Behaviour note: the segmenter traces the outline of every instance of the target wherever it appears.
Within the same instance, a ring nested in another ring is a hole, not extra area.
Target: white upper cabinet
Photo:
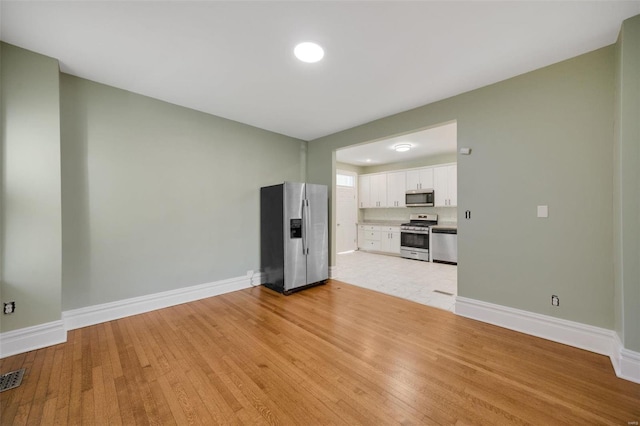
[[[376,174],[370,176],[370,197],[370,201],[371,207],[387,207],[387,174]]]
[[[408,170],[399,170],[391,172],[360,175],[358,192],[359,196],[358,204],[359,208],[401,208],[406,207],[405,200],[406,190],[421,190],[433,189],[435,193],[435,206],[457,206],[457,164],[450,164],[443,166],[439,166]]]
[[[387,207],[387,175],[383,173],[384,174],[359,175],[359,202],[358,204],[359,208],[376,208]]]
[[[457,206],[457,164],[437,167],[433,168],[434,174],[434,185],[435,205],[436,207],[445,206]]]
[[[405,207],[406,179],[406,172],[402,171],[397,172],[391,172],[387,174],[387,207]]]
[[[372,207],[371,202],[370,175],[359,175],[359,184],[358,191],[359,197],[358,202],[359,208],[367,208]]]
[[[406,171],[406,190],[434,189],[434,169],[430,167],[429,168],[425,168]]]

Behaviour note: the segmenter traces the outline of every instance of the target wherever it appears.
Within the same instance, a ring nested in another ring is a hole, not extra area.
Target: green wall
[[[17,313],[2,317],[1,332],[59,320],[61,311],[239,276],[259,267],[258,187],[291,179],[334,185],[336,149],[396,135],[456,120],[458,127],[458,145],[473,148],[472,156],[458,156],[459,230],[459,295],[616,330],[628,349],[640,351],[640,119],[640,16],[625,21],[617,44],[518,77],[309,142],[297,140],[60,73],[55,60],[2,43],[2,137],[2,301],[17,300]],[[537,204],[549,205],[550,218],[534,217]],[[550,294],[560,295],[561,306],[550,307]],[[472,221],[461,218],[467,208],[473,212]]]
[[[616,49],[617,70],[616,79],[614,167],[614,239],[615,327],[626,349],[640,351],[640,15],[623,22]]]
[[[68,75],[61,74],[62,131],[63,285],[63,310],[77,308],[245,275],[248,270],[259,271],[259,188],[266,185],[304,180],[304,155],[305,142]]]
[[[331,185],[336,149],[456,120],[459,146],[473,148],[472,156],[458,156],[458,221],[459,241],[458,292],[462,296],[611,329],[614,325],[612,232],[613,120],[615,54],[614,47],[610,46],[518,77],[312,141],[308,145],[308,176],[310,181]],[[549,205],[549,219],[536,218],[536,205]],[[550,301],[552,293],[560,296],[560,307],[552,307]],[[472,220],[464,220],[464,210],[472,210]],[[335,249],[331,262],[335,265]]]
[[[1,120],[3,149],[2,157],[2,258],[0,265],[3,277],[0,286],[2,302],[16,301],[16,312],[10,315],[0,315],[0,331],[4,332],[60,320],[61,313],[61,206],[59,96],[58,64],[56,60],[21,49],[1,42]]]
[[[342,163],[337,162],[336,165],[336,169],[337,169],[354,172],[361,175],[363,167],[353,165],[352,164]]]

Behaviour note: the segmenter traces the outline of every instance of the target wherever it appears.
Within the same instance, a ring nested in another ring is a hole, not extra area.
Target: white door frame
[[[357,248],[357,238],[358,202],[357,198],[358,192],[358,173],[340,169],[336,169],[336,184],[335,193],[337,197],[338,192],[337,175],[339,174],[344,175],[353,176],[354,180],[354,184],[353,188],[354,194],[354,199],[352,207],[353,211],[352,213],[354,218],[353,229],[353,243],[348,247],[340,247],[340,243],[341,239],[340,235],[344,233],[345,229],[340,229],[340,204],[336,198],[336,227],[335,231],[336,239],[336,253],[355,251]],[[347,250],[343,249],[347,248]]]

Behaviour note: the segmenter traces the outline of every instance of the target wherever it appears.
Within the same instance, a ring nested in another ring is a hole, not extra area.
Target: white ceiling
[[[422,1],[280,1],[161,1],[0,1],[0,39],[9,43],[59,59],[63,72],[302,139],[309,140],[468,91],[614,43],[622,20],[640,13],[640,1]],[[318,64],[297,62],[292,53],[295,43],[314,40],[325,48],[325,59]]]
[[[412,133],[347,148],[336,151],[336,161],[361,166],[370,166],[407,161],[413,159],[438,155],[455,153],[457,148],[457,127],[456,122]],[[408,152],[395,152],[394,146],[403,143],[409,143],[412,147]]]

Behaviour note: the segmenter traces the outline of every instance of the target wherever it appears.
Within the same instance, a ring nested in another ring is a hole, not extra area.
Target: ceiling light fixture
[[[393,149],[397,152],[404,152],[409,151],[412,147],[412,145],[407,143],[401,143],[403,144],[398,144],[393,147]]]
[[[320,61],[324,55],[324,51],[322,47],[315,43],[309,42],[304,42],[297,45],[294,49],[294,53],[296,57],[300,60],[304,62],[310,63],[314,63]]]

